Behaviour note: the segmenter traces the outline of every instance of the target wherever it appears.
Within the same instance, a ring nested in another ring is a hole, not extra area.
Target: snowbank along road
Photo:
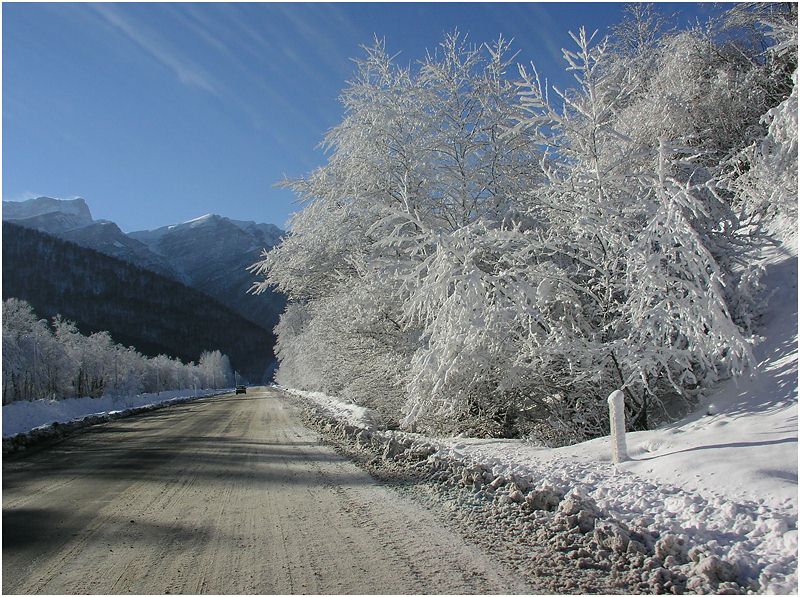
[[[259,389],[242,396],[226,395],[171,407],[154,413],[101,425],[46,449],[3,459],[3,593],[528,593],[531,588],[438,522],[429,511],[379,483],[355,465],[320,442],[317,434],[304,427],[278,390]]]

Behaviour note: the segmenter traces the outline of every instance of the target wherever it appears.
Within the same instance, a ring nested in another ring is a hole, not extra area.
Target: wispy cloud
[[[274,81],[279,78],[277,70],[270,76],[262,69],[254,68],[257,58],[262,63],[270,64],[280,57],[279,47],[270,47],[269,40],[248,24],[246,18],[225,18],[232,16],[224,6],[208,5],[201,8],[191,5],[163,5],[158,7],[161,22],[171,23],[175,30],[189,33],[195,42],[204,46],[205,65],[191,58],[192,50],[186,46],[177,47],[143,19],[134,17],[128,7],[121,8],[106,4],[93,4],[94,12],[115,31],[168,70],[183,84],[211,95],[225,105],[233,108],[245,116],[253,127],[272,138],[279,147],[294,148],[294,143],[273,124],[264,107],[269,107],[289,117],[294,124],[316,134],[321,134],[321,124],[299,109],[287,99],[283,85]],[[242,28],[261,43],[253,52],[253,60],[242,60],[241,49],[248,47],[240,43]],[[260,97],[264,102],[255,106],[253,97]],[[297,155],[303,161],[308,161],[306,157]],[[246,91],[242,92],[243,83]]]
[[[514,3],[502,4],[502,13],[492,7],[485,9],[484,18],[494,23],[498,32],[509,38],[515,38],[515,49],[524,49],[525,40],[533,34],[548,55],[544,56],[533,56],[534,62],[539,66],[548,64],[561,65],[563,60],[562,47],[557,36],[562,36],[566,37],[567,33],[560,27],[553,17],[548,6],[535,3],[518,4]]]
[[[563,56],[563,48],[566,47],[572,48],[572,42],[568,35],[568,31],[562,29],[561,27],[553,17],[551,11],[555,8],[548,6],[543,6],[537,3],[525,4],[525,8],[530,11],[527,21],[530,27],[537,27],[537,33],[549,53],[554,64],[563,67],[565,64]]]
[[[220,86],[203,68],[182,56],[172,49],[158,36],[141,23],[135,23],[114,6],[109,4],[92,4],[92,8],[111,25],[117,29],[163,66],[172,71],[179,81],[186,85],[198,88],[218,96],[222,93]]]
[[[277,3],[272,6],[281,17],[292,29],[293,33],[301,44],[315,52],[317,62],[327,70],[339,76],[346,76],[350,74],[348,62],[341,59],[340,49],[334,39],[327,33],[331,28],[324,23],[338,17],[339,24],[341,28],[343,16],[332,12],[329,5],[312,4],[298,5],[303,7],[303,11],[298,10],[296,5]]]

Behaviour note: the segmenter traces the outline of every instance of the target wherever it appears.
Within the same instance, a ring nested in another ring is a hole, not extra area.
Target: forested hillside
[[[58,316],[49,321],[38,317],[29,304],[21,300],[13,298],[3,301],[2,388],[3,405],[16,401],[79,399],[84,397],[99,398],[105,396],[128,397],[145,393],[158,393],[163,391],[231,387],[235,382],[228,357],[216,350],[203,352],[197,362],[184,363],[177,359],[161,355],[149,358],[142,355],[133,348],[114,343],[106,331],[87,335],[81,334],[73,323]]]
[[[133,346],[142,353],[151,356],[163,353],[187,361],[197,361],[203,351],[218,349],[229,356],[233,367],[252,382],[261,381],[273,361],[274,338],[270,332],[253,324],[210,297],[174,281],[128,263],[30,229],[3,222],[3,298],[19,298],[31,303],[38,316],[49,318],[57,314],[75,322],[82,333],[89,333],[107,330],[116,342]]]

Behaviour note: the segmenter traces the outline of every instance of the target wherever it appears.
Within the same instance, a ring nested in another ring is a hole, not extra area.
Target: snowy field
[[[616,467],[611,463],[609,437],[557,449],[540,448],[521,440],[437,439],[395,432],[390,432],[435,446],[434,458],[445,458],[490,469],[495,476],[530,478],[538,487],[550,487],[563,495],[573,492],[586,495],[617,520],[685,538],[685,544],[734,563],[739,581],[767,593],[795,593],[797,588],[798,511],[797,296],[797,255],[772,253],[765,262],[767,287],[775,289],[761,329],[762,339],[753,349],[760,367],[754,377],[724,383],[690,416],[655,430],[626,434],[630,461]],[[332,417],[357,427],[375,429],[370,411],[317,392],[289,391],[315,403]]]
[[[232,391],[232,389],[199,390],[185,389],[123,397],[106,396],[99,398],[88,397],[62,400],[43,400],[15,402],[2,407],[2,426],[4,438],[27,432],[39,427],[60,423],[65,423],[82,419],[89,416],[106,415],[121,413],[128,410],[149,406],[166,404],[194,397],[203,397]]]

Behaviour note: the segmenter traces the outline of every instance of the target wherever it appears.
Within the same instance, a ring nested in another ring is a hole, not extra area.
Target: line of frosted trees
[[[325,136],[328,163],[302,179],[287,182],[305,206],[292,220],[288,237],[251,269],[262,278],[254,287],[257,292],[272,286],[289,295],[289,304],[277,328],[278,380],[285,385],[327,392],[379,410],[391,423],[435,432],[530,437],[553,446],[608,433],[606,396],[615,388],[624,390],[628,428],[643,429],[695,403],[701,393],[722,379],[747,373],[753,366],[750,337],[764,306],[757,250],[797,224],[797,5],[788,4],[741,4],[707,26],[678,31],[649,6],[636,4],[606,40],[579,30],[563,59],[575,82],[571,89],[550,89],[533,68],[514,67],[507,41],[477,47],[454,33],[415,66],[396,63],[380,42],[369,49],[342,95],[345,119]]]
[[[203,353],[197,364],[187,363],[162,355],[152,358],[144,357],[133,348],[115,344],[108,332],[98,332],[88,336],[81,334],[73,323],[56,316],[51,322],[38,318],[29,304],[22,300],[11,298],[3,302],[2,376],[4,404],[19,400],[60,399],[79,397],[121,396],[178,389],[230,387],[233,383],[233,375],[228,358],[217,350]]]

